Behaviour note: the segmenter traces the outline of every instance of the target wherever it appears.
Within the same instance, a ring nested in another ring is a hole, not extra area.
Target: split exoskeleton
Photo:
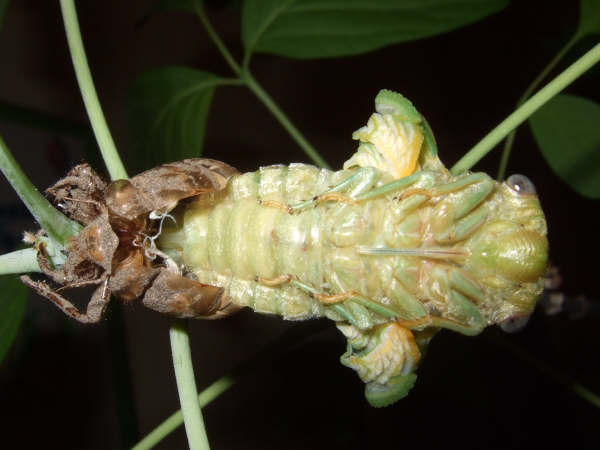
[[[147,307],[183,317],[217,317],[240,307],[250,307],[259,312],[277,314],[293,321],[325,316],[333,320],[349,342],[341,363],[354,369],[366,384],[366,399],[374,406],[386,406],[407,394],[416,379],[415,372],[424,349],[438,329],[447,328],[470,336],[479,333],[486,325],[501,324],[509,328],[527,320],[542,289],[547,260],[546,222],[532,183],[525,177],[516,174],[500,184],[481,172],[452,176],[439,160],[433,136],[425,120],[405,97],[390,91],[381,91],[375,101],[376,113],[352,136],[360,142],[357,152],[344,164],[344,170],[334,172],[303,164],[263,167],[257,172],[242,174],[220,162],[198,159],[163,166],[105,188],[94,177],[82,187],[73,181],[81,178],[77,173],[54,185],[52,193],[70,215],[86,226],[71,243],[66,264],[57,273],[40,251],[40,263],[46,273],[61,284],[99,283],[86,316],[69,310],[72,306],[42,284],[27,280],[74,318],[99,320],[110,291],[125,299],[140,297]],[[83,220],[74,216],[79,204],[89,204]],[[188,178],[174,176],[180,165]],[[171,185],[170,175],[181,184]],[[86,165],[74,170],[90,171]],[[79,266],[86,268],[80,277]]]
[[[65,264],[55,269],[46,253],[43,241],[38,241],[38,262],[43,272],[63,288],[97,285],[85,313],[80,312],[74,305],[43,281],[35,281],[24,275],[22,281],[53,302],[68,315],[83,323],[95,323],[101,319],[112,294],[126,301],[141,298],[144,305],[159,312],[183,318],[200,317],[213,319],[223,317],[239,309],[228,301],[221,288],[200,283],[183,268],[174,264],[156,247],[155,239],[172,209],[187,198],[203,194],[210,196],[224,188],[229,177],[238,171],[223,162],[206,159],[192,159],[164,165],[142,173],[129,180],[118,180],[107,185],[87,164],[77,166],[64,178],[48,189],[58,206],[70,217],[83,225],[83,230],[68,243]]]

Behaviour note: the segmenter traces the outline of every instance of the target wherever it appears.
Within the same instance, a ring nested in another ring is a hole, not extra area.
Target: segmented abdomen
[[[394,257],[372,257],[358,254],[359,246],[375,247],[386,244],[383,223],[393,221],[389,208],[389,200],[379,198],[352,204],[334,200],[319,201],[292,214],[286,209],[288,205],[297,205],[329,190],[352,175],[353,171],[333,172],[301,164],[287,166],[272,166],[234,177],[224,192],[214,199],[200,198],[186,208],[175,229],[166,230],[161,237],[160,246],[194,272],[200,282],[223,287],[233,302],[241,306],[248,306],[259,312],[279,314],[288,319],[301,320],[324,315],[338,321],[350,321],[365,329],[394,316],[413,318],[424,314],[423,306],[410,294],[395,273],[399,266],[407,266],[404,275],[409,285],[414,287],[418,274],[418,268],[410,267],[410,259]],[[356,300],[328,306],[313,298],[310,292],[331,295],[352,291],[377,304],[375,309]],[[420,244],[420,231],[411,239],[416,247]]]

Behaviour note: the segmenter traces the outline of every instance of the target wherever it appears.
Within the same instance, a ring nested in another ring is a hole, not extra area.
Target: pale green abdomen
[[[289,205],[296,205],[325,192],[352,175],[351,171],[332,172],[301,164],[288,166],[273,166],[235,177],[230,181],[226,191],[213,200],[202,198],[187,206],[178,218],[178,227],[165,229],[158,245],[194,273],[200,282],[223,287],[233,302],[241,306],[248,306],[259,312],[278,314],[288,319],[301,320],[325,315],[335,320],[352,321],[366,328],[395,316],[409,318],[421,317],[426,311],[413,293],[418,285],[418,267],[407,258],[366,256],[358,253],[361,246],[374,247],[388,244],[383,224],[393,222],[389,208],[390,202],[383,197],[352,205],[337,201],[320,201],[291,215],[285,208]],[[311,292],[329,295],[353,292],[381,305],[380,313],[354,300],[327,307],[312,297]],[[416,236],[407,238],[414,247],[422,244],[418,231]],[[269,285],[276,279],[283,280],[279,285]],[[292,282],[282,282],[286,276],[291,276]],[[397,276],[401,266],[407,269]]]
[[[271,286],[258,282],[257,278],[268,280],[290,274],[319,289],[324,281],[323,248],[323,235],[320,218],[322,208],[310,208],[300,214],[291,215],[279,208],[261,204],[266,201],[275,201],[284,205],[312,198],[317,193],[340,181],[340,174],[306,165],[297,164],[289,167],[281,166],[266,167],[256,172],[243,174],[231,180],[224,195],[214,202],[197,202],[188,207],[178,221],[182,227],[165,231],[159,245],[174,256],[173,248],[178,248],[177,258],[204,283],[224,287],[233,302],[241,306],[248,306],[259,312],[279,314],[289,319],[301,320],[323,315],[323,307],[308,292],[288,283]]]

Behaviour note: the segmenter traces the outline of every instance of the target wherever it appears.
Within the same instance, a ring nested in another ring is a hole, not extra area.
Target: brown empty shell
[[[88,164],[81,164],[76,166],[68,172],[66,176],[47,189],[46,192],[53,197],[55,202],[58,206],[67,216],[80,223],[86,225],[92,221],[101,211],[101,204],[105,190],[107,185]]]
[[[37,282],[25,277],[23,281],[49,299],[68,315],[86,324],[100,320],[112,293],[126,301],[142,297],[143,304],[156,311],[184,318],[222,318],[239,309],[224,297],[222,288],[200,283],[181,274],[179,269],[154,247],[152,233],[157,232],[155,219],[174,208],[181,200],[203,194],[213,194],[223,190],[231,176],[238,173],[236,169],[219,161],[207,159],[189,159],[156,167],[127,180],[118,180],[107,186],[87,164],[77,166],[48,190],[68,216],[85,225],[82,231],[68,242],[66,263],[56,270],[52,265],[42,244],[38,244],[38,259],[43,272],[62,286],[73,287],[95,284],[99,285],[84,314],[44,282]]]
[[[225,316],[222,311],[230,306],[223,297],[224,289],[219,287],[203,284],[197,281],[182,276],[163,268],[146,293],[142,301],[145,306],[156,311],[180,318],[209,318],[221,311],[220,316]],[[235,311],[231,307],[231,312]]]
[[[229,177],[238,173],[236,169],[222,162],[209,159],[195,158],[175,162],[162,165],[139,174],[129,180],[118,180],[112,183],[107,190],[105,200],[107,205],[112,213],[132,220],[141,214],[156,211],[160,213],[166,213],[172,210],[180,200],[204,193],[219,191],[225,187]]]

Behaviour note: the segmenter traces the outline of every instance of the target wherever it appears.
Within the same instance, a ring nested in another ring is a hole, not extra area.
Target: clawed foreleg
[[[96,323],[100,321],[104,315],[107,306],[110,300],[110,291],[108,288],[108,277],[104,277],[102,284],[95,290],[90,301],[87,306],[86,312],[82,313],[69,301],[54,290],[45,281],[34,281],[27,274],[20,277],[22,282],[33,289],[40,295],[48,299],[53,303],[67,315],[82,323]]]

